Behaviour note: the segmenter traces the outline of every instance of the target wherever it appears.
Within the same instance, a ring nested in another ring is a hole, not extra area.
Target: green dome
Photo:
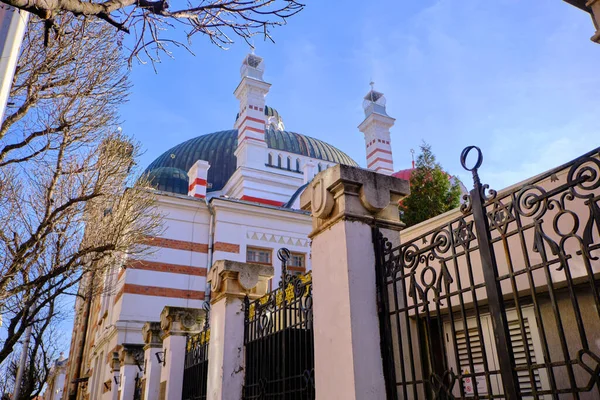
[[[188,190],[188,183],[187,172],[197,160],[207,160],[211,166],[208,172],[208,191],[221,190],[236,169],[236,159],[234,152],[237,146],[237,130],[227,130],[199,136],[184,142],[172,148],[161,155],[149,165],[145,172],[151,180],[153,186],[160,190],[174,193],[187,194]],[[265,133],[265,140],[269,148],[288,152],[339,164],[358,166],[356,162],[343,152],[329,144],[317,139],[293,132],[267,129]]]

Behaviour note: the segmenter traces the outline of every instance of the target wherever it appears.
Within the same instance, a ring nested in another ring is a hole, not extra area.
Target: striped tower
[[[379,173],[390,175],[394,172],[391,146],[390,129],[394,124],[395,120],[386,114],[386,100],[383,93],[378,92],[373,89],[373,82],[371,82],[372,90],[364,97],[363,106],[365,114],[365,118],[358,128],[364,134],[365,140],[367,159],[367,168]]]
[[[207,161],[202,160],[198,160],[188,171],[189,183],[188,195],[193,197],[204,198],[206,197],[207,189],[207,176],[210,165]]]
[[[267,156],[267,145],[265,141],[265,98],[271,85],[263,80],[264,64],[263,59],[253,54],[248,54],[243,62],[241,69],[241,81],[234,93],[239,102],[239,115],[234,126],[238,131],[238,145],[235,152],[237,159],[237,167],[246,167],[258,169],[264,169]]]

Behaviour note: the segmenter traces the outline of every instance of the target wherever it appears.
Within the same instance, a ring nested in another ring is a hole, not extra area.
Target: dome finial
[[[374,91],[374,82],[371,78],[371,80],[369,84],[371,87],[371,91]]]

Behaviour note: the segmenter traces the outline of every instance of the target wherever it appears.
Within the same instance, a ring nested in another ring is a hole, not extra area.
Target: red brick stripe
[[[244,127],[240,133],[239,132],[238,138],[243,135],[246,130],[252,131],[260,134],[264,134],[264,129],[260,129],[252,127],[246,126],[244,126]]]
[[[198,185],[203,186],[207,186],[207,182],[205,179],[197,178],[196,178],[194,182],[192,182],[189,186],[189,191],[192,191],[195,186]]]
[[[385,159],[381,158],[377,158],[368,164],[368,168],[369,168],[379,161],[386,163],[392,164],[394,163],[390,160]]]
[[[160,262],[156,262],[144,260],[130,260],[127,264],[127,268],[135,269],[152,271],[173,273],[190,275],[199,276],[206,276],[206,268],[202,267],[197,267],[180,265]]]
[[[392,152],[387,150],[381,149],[376,149],[371,152],[371,153],[367,155],[367,159],[371,157],[374,154],[378,152],[389,154],[392,154]]]
[[[114,303],[116,304],[122,296],[123,294],[124,288],[122,287],[116,295],[115,298]]]
[[[271,200],[258,198],[250,196],[245,195],[241,197],[241,201],[242,200],[259,203],[269,205],[281,207],[284,203],[282,202]]]
[[[122,291],[126,294],[133,294],[150,296],[163,297],[187,299],[204,300],[205,296],[204,291],[198,291],[178,289],[158,287],[130,284],[125,284]]]
[[[165,248],[182,250],[193,251],[203,253],[208,253],[208,244],[190,242],[186,241],[156,237],[147,237],[143,244],[147,245]]]
[[[221,242],[215,242],[214,245],[214,250],[216,251],[220,251],[234,253],[238,253],[239,255],[240,250],[240,246],[236,244]]]
[[[248,116],[246,116],[242,121],[240,125],[245,123],[247,120],[250,121],[258,123],[265,124],[265,120],[263,120],[256,118]]]

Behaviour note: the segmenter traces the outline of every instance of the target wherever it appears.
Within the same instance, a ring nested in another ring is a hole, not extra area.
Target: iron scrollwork
[[[402,244],[394,246],[376,228],[373,235],[377,260],[378,284],[384,365],[393,371],[385,376],[388,398],[461,398],[473,396],[480,398],[553,398],[570,394],[576,397],[588,391],[600,395],[600,358],[594,346],[600,339],[600,334],[594,327],[600,324],[600,220],[600,148],[569,163],[531,179],[518,187],[498,192],[481,183],[478,171],[483,162],[483,153],[475,146],[469,146],[461,153],[461,163],[466,170],[472,172],[474,188],[465,199],[456,218],[443,222],[424,233],[404,235]],[[467,165],[467,157],[476,154],[472,167]],[[516,345],[536,340],[536,345]]]

